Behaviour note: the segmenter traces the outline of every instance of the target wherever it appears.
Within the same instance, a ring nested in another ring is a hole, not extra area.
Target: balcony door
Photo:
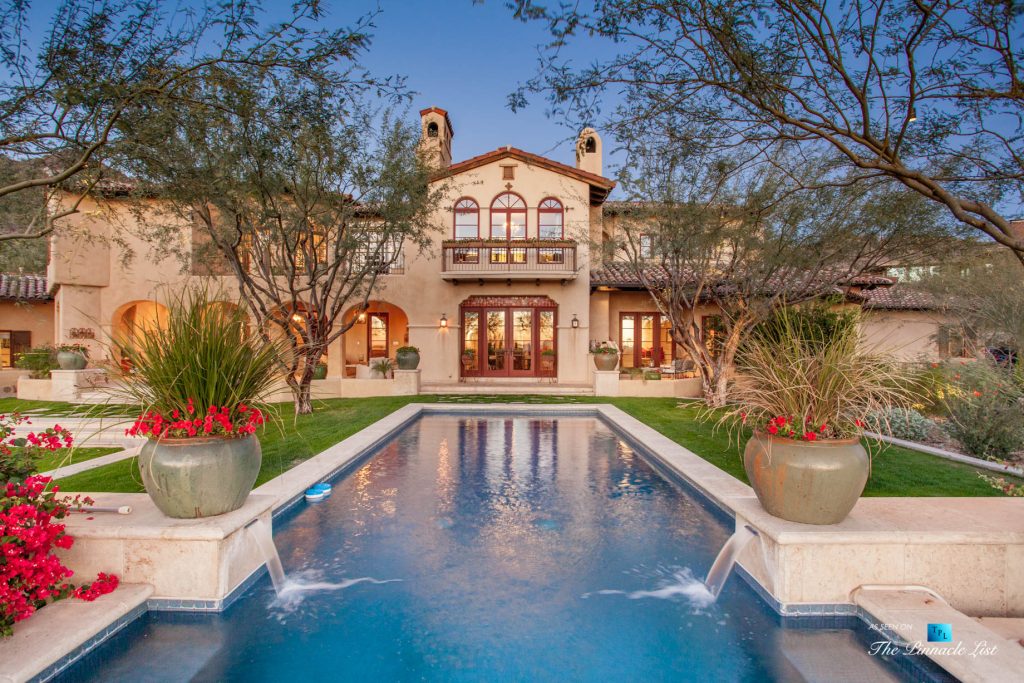
[[[515,377],[553,376],[555,372],[555,313],[554,309],[523,306],[489,307],[478,309],[462,309],[462,352],[461,372],[462,376]]]

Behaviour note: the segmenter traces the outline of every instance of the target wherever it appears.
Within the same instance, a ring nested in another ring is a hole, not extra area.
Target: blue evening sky
[[[536,74],[538,45],[549,39],[542,24],[517,22],[501,0],[490,0],[478,5],[469,0],[359,0],[346,2],[335,0],[328,5],[331,15],[343,21],[380,5],[382,12],[375,22],[373,47],[364,61],[375,73],[405,74],[408,86],[417,93],[413,101],[413,113],[432,105],[448,110],[454,128],[453,155],[455,162],[508,144],[573,165],[575,132],[561,121],[546,117],[543,98],[533,97],[529,108],[513,113],[507,105],[507,96],[517,85]],[[585,62],[591,57],[578,47],[574,53]],[[608,49],[609,45],[591,41],[589,47]],[[606,154],[615,145],[605,139]]]

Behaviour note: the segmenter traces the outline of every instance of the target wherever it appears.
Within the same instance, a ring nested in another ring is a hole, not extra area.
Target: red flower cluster
[[[10,445],[22,447],[29,445],[51,451],[66,447],[71,447],[73,439],[70,431],[58,424],[39,433],[29,433],[23,438],[11,438],[14,434],[17,427],[23,424],[30,425],[32,422],[18,412],[7,414],[0,414],[0,455],[6,456],[11,454]]]
[[[205,415],[197,414],[193,399],[189,398],[183,410],[173,409],[166,415],[156,411],[150,411],[140,416],[125,432],[127,436],[145,436],[151,438],[187,438],[205,436],[240,436],[252,434],[266,421],[261,410],[240,403],[232,409],[226,406],[209,405]]]
[[[65,525],[53,521],[65,518],[72,506],[56,500],[57,486],[47,490],[50,477],[34,476],[20,484],[12,482],[7,484],[0,499],[0,636],[9,636],[14,623],[27,618],[49,601],[74,595],[86,600],[92,600],[115,589],[118,583],[117,577],[101,574],[96,582],[76,588],[65,581],[74,573],[64,565],[52,550],[71,548],[74,539],[65,532]],[[76,498],[70,505],[91,504],[92,500]]]
[[[799,427],[793,418],[784,416],[778,416],[770,419],[765,427],[765,431],[771,435],[814,442],[820,438],[825,438],[831,428],[826,422],[816,426],[814,420],[809,417],[805,419],[804,425]]]

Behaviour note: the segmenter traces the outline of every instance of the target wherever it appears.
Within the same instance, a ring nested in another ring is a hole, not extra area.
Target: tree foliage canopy
[[[570,4],[516,0],[513,4],[518,18],[546,22],[554,39],[543,54],[540,74],[512,95],[512,106],[523,106],[530,92],[546,92],[556,114],[571,113],[588,123],[601,114],[600,102],[610,90],[624,97],[612,116],[622,130],[654,119],[725,123],[727,131],[720,144],[752,143],[764,149],[797,143],[811,154],[836,153],[845,164],[838,172],[846,179],[892,179],[942,206],[951,216],[1024,257],[1024,236],[1014,232],[1009,222],[1024,201],[1024,61],[1022,4],[1009,0],[800,0],[669,0],[602,0]],[[562,47],[581,34],[614,40],[618,54],[580,67],[562,57]]]

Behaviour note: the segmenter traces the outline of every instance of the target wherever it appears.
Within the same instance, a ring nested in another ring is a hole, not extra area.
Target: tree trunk
[[[311,382],[307,380],[304,375],[302,382],[297,382],[292,389],[294,400],[295,415],[299,415],[312,414],[313,408],[311,398]]]

